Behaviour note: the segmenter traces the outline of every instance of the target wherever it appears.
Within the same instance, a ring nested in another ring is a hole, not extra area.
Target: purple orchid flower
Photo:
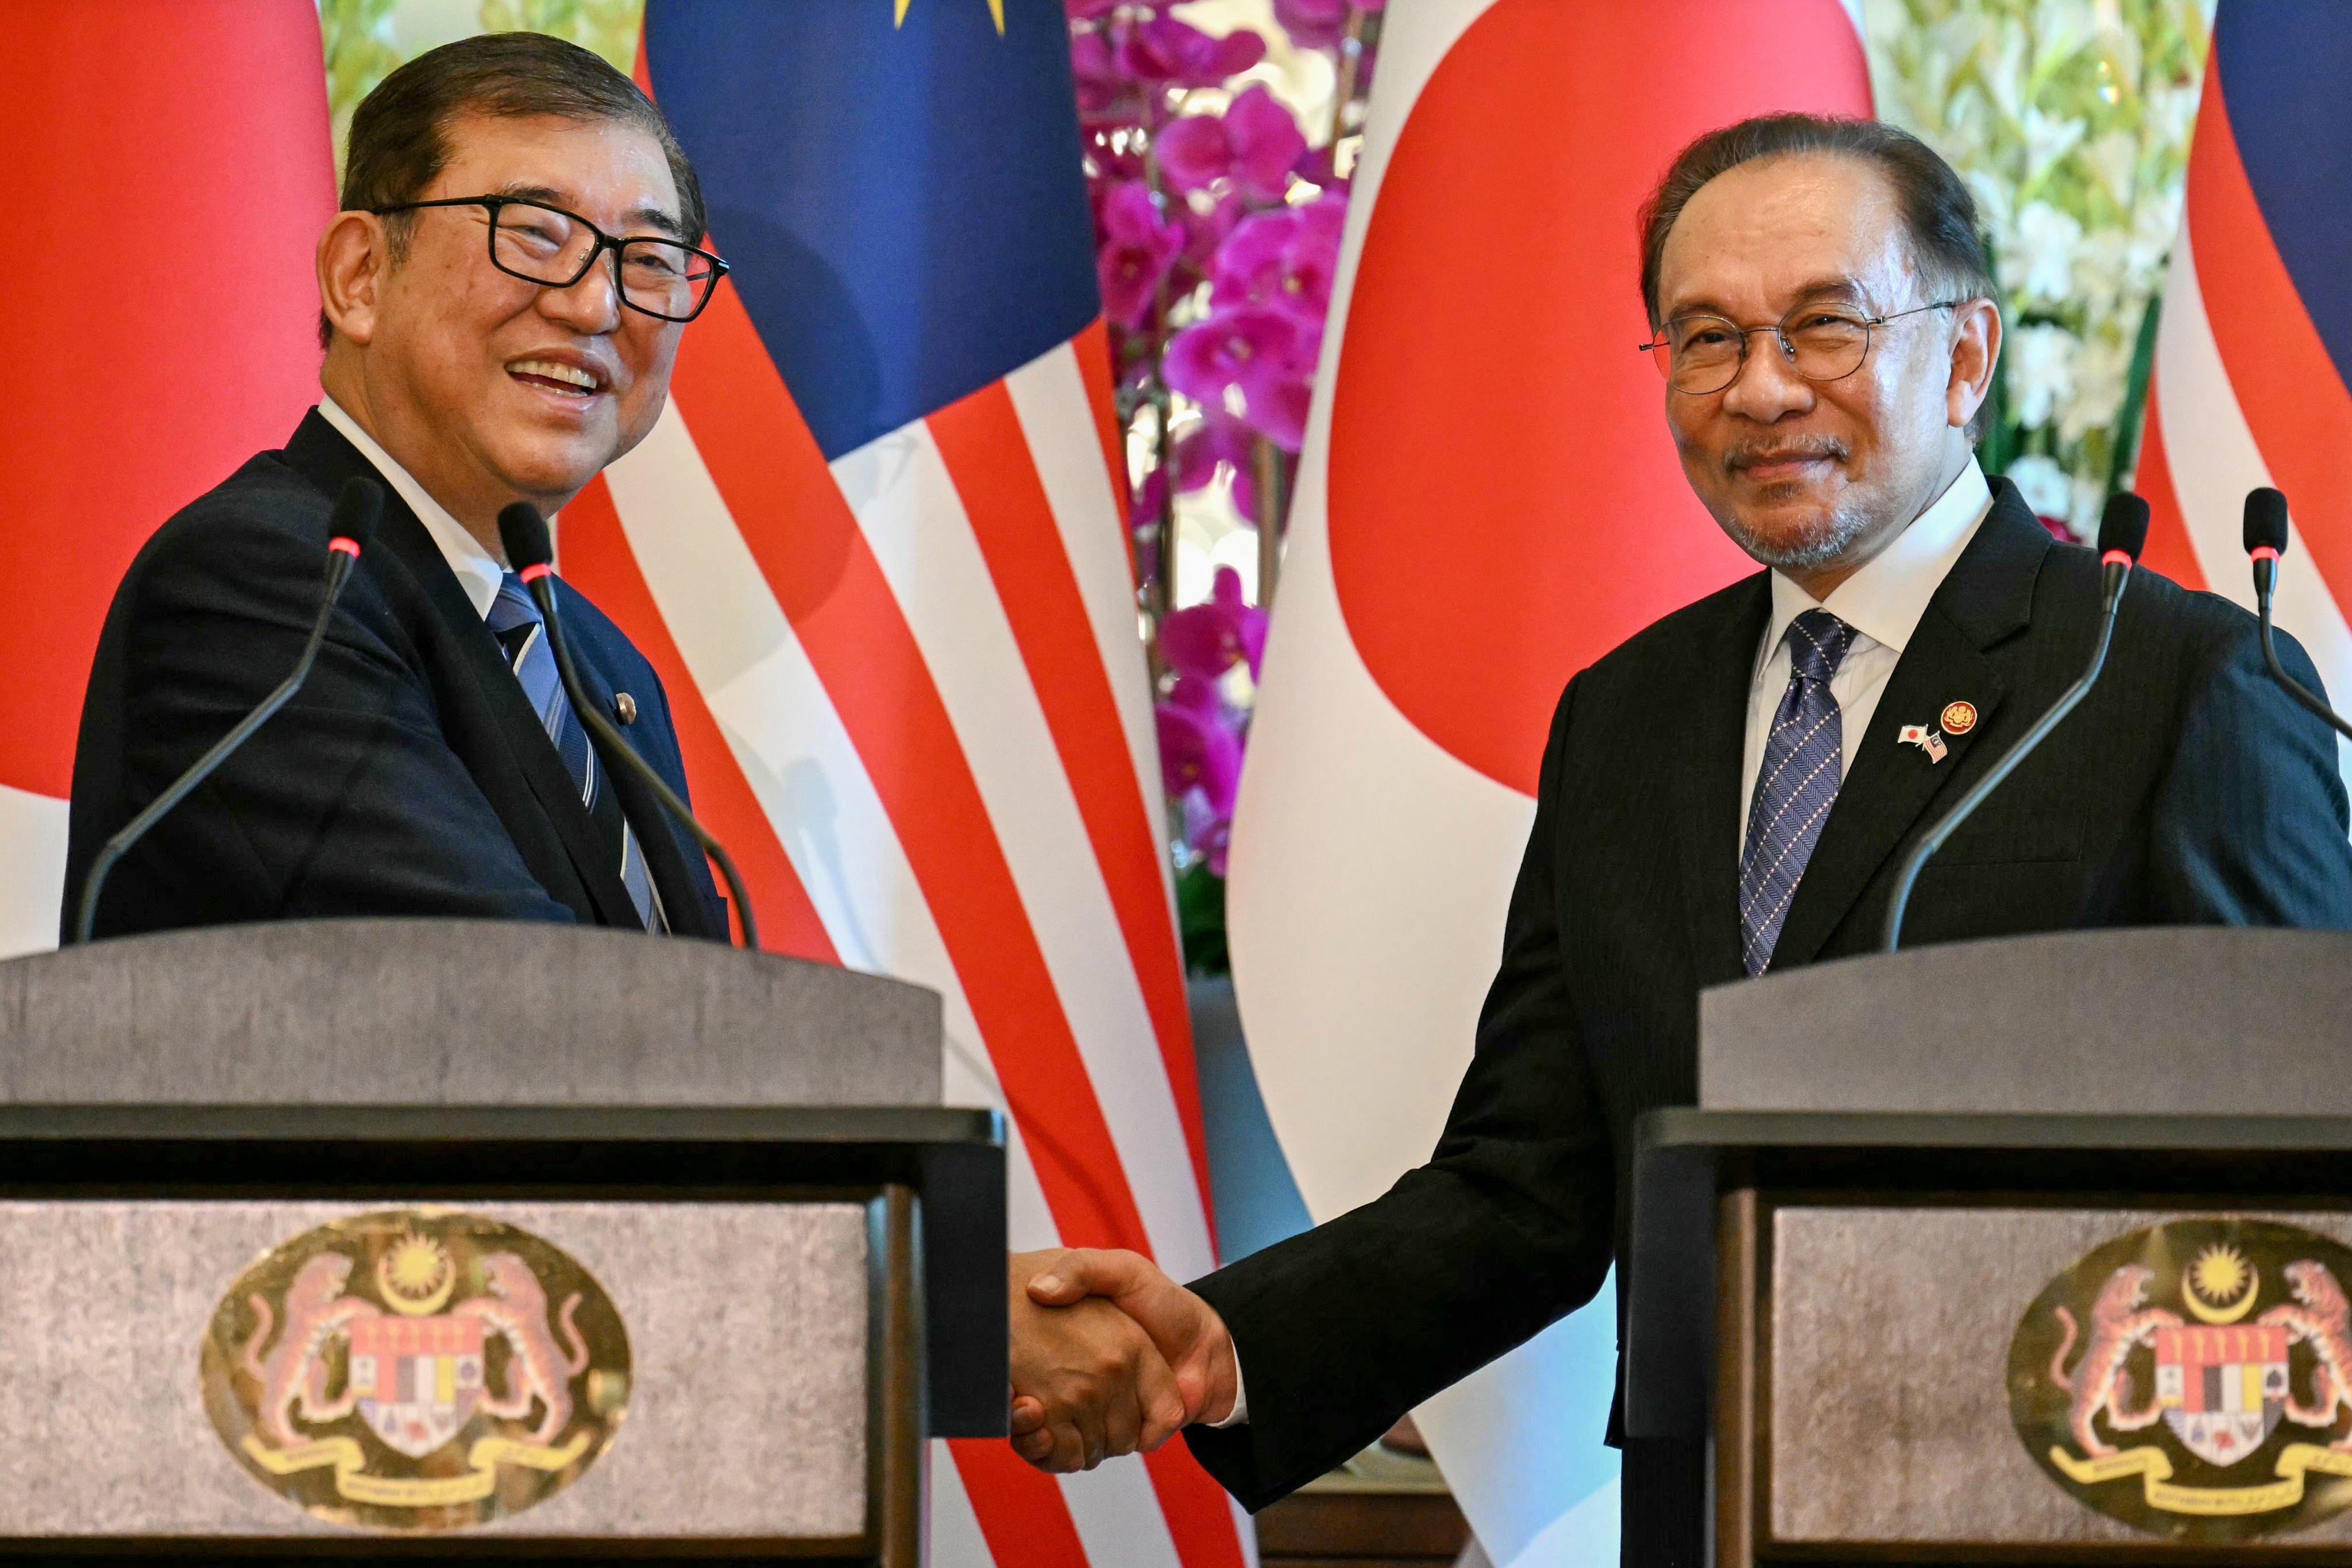
[[[1329,48],[1338,46],[1345,36],[1350,5],[1349,0],[1273,0],[1276,18],[1296,47],[1306,48]],[[1369,15],[1384,9],[1384,0],[1355,0],[1353,9]]]
[[[1214,688],[1194,677],[1179,677],[1167,700],[1155,706],[1155,717],[1166,793],[1179,801],[1198,790],[1212,816],[1230,817],[1237,791],[1243,755],[1241,739],[1225,724]]]
[[[1104,132],[1122,128],[1118,111],[1097,122],[1085,142],[1085,153],[1090,166],[1090,194],[1098,210],[1103,194],[1114,184],[1148,180],[1149,170],[1140,148],[1124,137],[1115,142],[1113,136]]]
[[[1282,207],[1251,214],[1237,223],[1226,242],[1218,249],[1213,267],[1213,304],[1223,309],[1253,306],[1279,309],[1285,272],[1284,256],[1299,226],[1295,209]]]
[[[1250,87],[1234,99],[1223,116],[1199,115],[1181,117],[1160,131],[1155,144],[1162,168],[1171,184],[1184,191],[1204,188],[1222,179],[1231,181],[1234,188],[1259,202],[1280,202],[1288,187],[1290,171],[1307,151],[1305,139],[1291,113],[1262,85]]]
[[[1160,625],[1160,647],[1169,667],[1181,676],[1213,682],[1238,663],[1245,662],[1255,681],[1261,667],[1268,620],[1265,611],[1244,602],[1239,574],[1228,565],[1216,572],[1210,601],[1167,614]]]
[[[1211,114],[1181,116],[1162,128],[1154,138],[1153,146],[1161,169],[1170,184],[1181,192],[1205,189],[1230,173],[1233,158],[1230,138],[1220,116]]]
[[[1311,359],[1307,368],[1278,379],[1273,379],[1247,395],[1249,423],[1286,451],[1295,455],[1301,449],[1311,403]]]
[[[1071,43],[1072,65],[1081,118],[1091,119],[1106,114],[1120,100],[1129,84],[1115,60],[1111,47],[1097,31],[1075,32]]]
[[[1119,63],[1129,73],[1142,79],[1181,87],[1216,86],[1256,64],[1266,53],[1265,38],[1253,30],[1239,29],[1218,38],[1171,16],[1155,16],[1120,30],[1116,47]]]
[[[1328,195],[1312,203],[1255,214],[1243,220],[1215,258],[1213,300],[1218,306],[1251,304],[1283,311],[1305,326],[1320,327],[1328,312],[1346,210],[1345,197]]]
[[[1128,331],[1137,330],[1152,307],[1155,291],[1183,247],[1183,230],[1160,213],[1150,188],[1138,181],[1115,185],[1104,195],[1099,211],[1098,278],[1107,318]]]
[[[1245,425],[1215,409],[1176,438],[1164,468],[1154,472],[1171,472],[1177,490],[1187,493],[1204,488],[1213,480],[1220,466],[1230,467],[1233,476],[1231,495],[1233,507],[1245,516],[1255,517],[1255,500],[1251,433]]]
[[[1175,215],[1186,232],[1183,260],[1203,274],[1211,270],[1216,255],[1248,209],[1240,195],[1230,192],[1215,197],[1203,212],[1187,201]]]
[[[1069,19],[1075,22],[1091,21],[1108,16],[1122,0],[1066,0],[1066,7]]]
[[[1334,150],[1328,146],[1312,148],[1300,159],[1293,171],[1297,177],[1328,193],[1345,193],[1350,184],[1350,180],[1337,174],[1334,160]]]
[[[1194,809],[1200,796],[1194,795],[1185,801],[1185,842],[1192,850],[1204,859],[1212,875],[1223,879],[1227,876],[1232,825],[1230,816],[1219,816],[1211,814],[1203,805]]]
[[[1223,407],[1228,387],[1241,391],[1246,422],[1290,451],[1297,451],[1303,439],[1310,381],[1319,353],[1320,328],[1304,326],[1284,312],[1260,306],[1219,310],[1177,333],[1170,342],[1161,368],[1168,386],[1212,408]]]
[[[1228,387],[1238,387],[1247,400],[1254,387],[1279,378],[1299,357],[1301,328],[1287,315],[1258,306],[1219,310],[1176,333],[1170,342],[1163,363],[1163,375],[1170,387],[1212,408],[1223,407]]]
[[[1156,523],[1167,505],[1170,485],[1169,466],[1163,465],[1150,470],[1136,488],[1130,504],[1130,518],[1139,530]]]

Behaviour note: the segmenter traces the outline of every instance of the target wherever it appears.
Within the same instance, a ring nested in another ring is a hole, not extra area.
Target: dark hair
[[[707,234],[707,213],[696,174],[660,110],[635,83],[598,55],[563,39],[529,31],[469,37],[432,49],[390,73],[357,107],[351,122],[340,202],[342,211],[368,211],[420,199],[446,164],[451,152],[446,133],[450,121],[464,114],[511,117],[550,116],[582,122],[616,121],[643,130],[661,145],[677,191],[687,240],[698,245]],[[385,220],[392,261],[404,259],[413,214],[396,214]],[[332,327],[322,310],[320,326],[321,347],[331,342]]]
[[[1639,215],[1642,252],[1641,289],[1651,329],[1659,328],[1659,274],[1666,238],[1690,199],[1710,180],[1753,161],[1787,154],[1827,153],[1864,160],[1880,170],[1891,188],[1917,267],[1927,287],[1940,296],[2000,300],[1979,231],[1977,208],[1964,183],[1948,163],[1915,136],[1879,121],[1787,113],[1751,118],[1702,135],[1681,150]],[[1978,437],[1990,414],[1990,397],[1969,424],[1969,436]]]

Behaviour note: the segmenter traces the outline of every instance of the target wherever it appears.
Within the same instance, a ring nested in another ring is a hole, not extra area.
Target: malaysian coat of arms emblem
[[[2008,1375],[2013,1422],[2029,1452],[2054,1482],[2101,1513],[2179,1542],[2242,1542],[2306,1528],[2352,1507],[2352,1257],[2343,1244],[2297,1226],[2250,1217],[2178,1219],[2123,1236],[2093,1251],[2052,1282],[2022,1316],[2012,1340]]]
[[[243,1272],[216,1307],[202,1342],[201,1375],[206,1409],[223,1442],[248,1474],[297,1506],[333,1522],[408,1533],[457,1529],[519,1512],[577,1480],[615,1437],[631,1380],[627,1336],[615,1307],[581,1264],[542,1239],[481,1215],[432,1207],[369,1213],[318,1227],[270,1251]]]

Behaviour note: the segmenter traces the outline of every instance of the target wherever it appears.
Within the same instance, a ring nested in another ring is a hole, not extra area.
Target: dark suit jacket
[[[1433,1157],[1374,1202],[1198,1282],[1230,1327],[1247,1379],[1249,1425],[1187,1433],[1195,1455],[1248,1507],[1262,1507],[1354,1452],[1407,1410],[1589,1300],[1626,1248],[1633,1124],[1644,1110],[1696,1102],[1697,993],[1744,977],[1737,909],[1738,791],[1751,671],[1770,606],[1761,573],[1655,623],[1570,680],[1558,707],[1540,774],[1536,821],[1507,915],[1502,962],[1479,1020],[1475,1054]],[[2334,735],[2272,684],[2251,616],[2220,598],[2135,572],[2102,682],[1927,868],[1908,909],[1907,945],[2076,927],[2208,922],[2352,927],[2352,855]],[[2078,676],[2095,638],[2101,573],[2094,552],[2054,543],[2004,480],[1990,512],[1931,601],[1884,691],[1791,905],[1773,963],[1777,969],[1874,949],[1900,851]],[[1655,1454],[1626,1454],[1627,1561],[1670,1563],[1696,1543],[1696,1453]],[[1982,716],[1940,764],[1895,736],[1964,699]],[[2281,657],[2306,685],[2317,679],[2306,657],[2281,637]]]
[[[95,926],[101,936],[215,922],[358,915],[471,916],[640,926],[613,856],[499,648],[422,523],[387,483],[383,522],[349,583],[306,687],[204,786],[164,818],[110,877]],[[379,476],[350,442],[313,411],[281,452],[265,452],[170,520],[140,552],[118,590],[101,635],[81,719],[71,796],[66,925],[69,935],[83,879],[100,846],[290,672],[318,614],[333,497],[350,475]],[[639,717],[622,733],[681,795],[687,785],[665,695],[652,668],[614,626],[576,592],[559,584],[560,610],[581,679],[611,716],[617,691],[633,695]],[[674,932],[725,939],[728,920],[704,857],[627,771],[607,767],[608,792],[635,828]]]

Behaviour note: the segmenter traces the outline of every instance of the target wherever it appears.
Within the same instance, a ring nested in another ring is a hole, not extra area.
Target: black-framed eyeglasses
[[[569,289],[582,280],[607,250],[613,253],[620,301],[629,308],[664,321],[687,322],[701,312],[730,266],[718,256],[677,240],[653,237],[612,237],[577,215],[530,198],[495,195],[412,202],[370,209],[377,216],[435,207],[480,206],[488,210],[488,248],[492,265],[513,277],[549,287]]]
[[[1832,382],[1853,374],[1866,360],[1873,329],[1902,318],[1931,310],[1954,308],[1969,301],[1957,298],[1874,317],[1844,304],[1801,305],[1776,323],[1745,328],[1714,314],[1691,314],[1668,321],[1654,340],[1638,346],[1652,358],[1673,391],[1691,395],[1706,395],[1728,388],[1743,372],[1750,336],[1774,332],[1787,363],[1802,378],[1816,383]]]

